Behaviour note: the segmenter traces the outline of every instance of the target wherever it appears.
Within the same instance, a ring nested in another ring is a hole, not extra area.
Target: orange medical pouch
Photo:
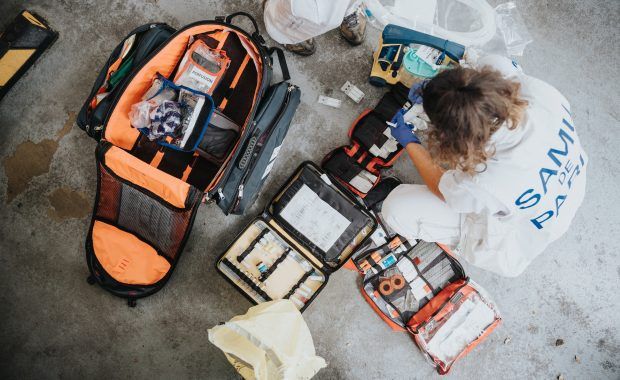
[[[396,84],[382,98],[374,109],[367,109],[356,119],[350,128],[348,134],[351,141],[350,145],[337,148],[328,154],[322,162],[322,167],[350,191],[357,196],[364,198],[381,180],[381,174],[382,170],[390,168],[403,151],[402,147],[391,137],[389,125],[385,122],[390,121],[396,112],[407,104],[408,89],[400,84]]]
[[[384,246],[374,247],[356,255],[354,263],[362,275],[362,295],[378,315],[395,331],[405,331],[411,334],[417,345],[441,375],[447,373],[456,360],[462,357],[488,336],[501,323],[501,318],[495,305],[491,302],[483,289],[468,278],[459,262],[445,249],[438,244],[419,241],[411,244],[398,236],[389,240]]]

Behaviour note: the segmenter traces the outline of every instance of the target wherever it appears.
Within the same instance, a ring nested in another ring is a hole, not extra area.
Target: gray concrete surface
[[[373,106],[381,92],[366,83],[377,31],[359,48],[350,48],[335,31],[318,38],[318,53],[311,58],[288,57],[293,81],[303,89],[302,102],[273,175],[256,205],[243,217],[224,217],[215,206],[202,206],[181,263],[166,288],[130,310],[123,301],[85,283],[87,272],[83,248],[95,187],[94,142],[73,125],[75,113],[88,93],[97,71],[113,47],[134,25],[161,20],[176,26],[243,9],[259,16],[260,2],[147,0],[117,1],[29,1],[3,0],[0,5],[0,25],[4,25],[24,6],[40,13],[60,32],[60,38],[0,104],[0,378],[199,378],[218,379],[235,378],[235,373],[218,350],[207,341],[207,328],[243,312],[251,305],[215,272],[212,262],[244,224],[258,213],[281,183],[302,160],[319,160],[333,147],[346,143],[346,129],[364,107]],[[526,71],[555,85],[571,102],[579,133],[590,160],[587,197],[569,233],[553,245],[518,279],[504,279],[468,266],[469,275],[489,290],[502,312],[505,322],[492,336],[455,367],[450,378],[523,378],[554,379],[561,374],[567,379],[620,379],[619,346],[620,311],[618,254],[620,183],[618,103],[619,3],[615,0],[594,2],[529,0],[517,2],[534,40],[520,61]],[[319,379],[424,379],[436,376],[407,335],[390,331],[361,299],[353,272],[341,271],[334,275],[322,295],[305,314],[318,351],[330,364],[317,375]],[[348,79],[368,94],[359,106],[346,99],[338,89]],[[418,181],[414,169],[402,158],[393,171],[407,181]],[[316,104],[319,93],[343,99],[340,111]]]

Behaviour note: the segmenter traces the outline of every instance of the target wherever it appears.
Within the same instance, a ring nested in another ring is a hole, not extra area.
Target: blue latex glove
[[[408,99],[409,101],[412,105],[417,104],[422,104],[423,102],[422,95],[422,91],[424,87],[425,87],[429,80],[425,80],[417,83],[412,86],[408,94]]]
[[[414,132],[413,130],[414,126],[405,122],[403,117],[404,113],[404,110],[400,109],[394,116],[391,121],[394,126],[390,125],[390,131],[392,135],[398,142],[401,146],[405,147],[411,143],[415,143],[420,144],[420,140]]]

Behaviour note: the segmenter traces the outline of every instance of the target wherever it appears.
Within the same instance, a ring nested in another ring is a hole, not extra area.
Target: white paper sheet
[[[315,245],[325,252],[329,250],[350,225],[350,221],[324,201],[313,191],[307,185],[303,185],[284,208],[279,215],[298,231],[308,238]]]

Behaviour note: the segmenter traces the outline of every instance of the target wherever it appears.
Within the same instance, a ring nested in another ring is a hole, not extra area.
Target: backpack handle
[[[231,14],[225,17],[217,17],[216,20],[231,24],[234,18],[238,16],[244,16],[249,19],[252,24],[254,28],[254,32],[252,33],[252,37],[257,40],[260,44],[264,46],[265,42],[264,38],[260,34],[258,25],[255,19],[252,15],[248,13],[243,11],[239,11]],[[283,78],[286,81],[290,80],[290,75],[283,50],[278,47],[272,47],[267,49],[268,54],[272,56],[275,51],[277,55],[280,67],[282,72]]]
[[[249,19],[252,24],[254,28],[254,32],[252,33],[252,37],[253,37],[261,44],[265,44],[265,40],[264,39],[260,34],[258,25],[256,21],[252,15],[246,12],[240,11],[236,12],[229,15],[224,18],[224,22],[228,24],[231,24],[234,18],[238,16],[244,16]]]
[[[270,56],[273,56],[274,51],[277,54],[278,60],[281,70],[284,82],[290,80],[290,75],[283,50],[281,48],[277,47],[270,47],[267,51]]]

